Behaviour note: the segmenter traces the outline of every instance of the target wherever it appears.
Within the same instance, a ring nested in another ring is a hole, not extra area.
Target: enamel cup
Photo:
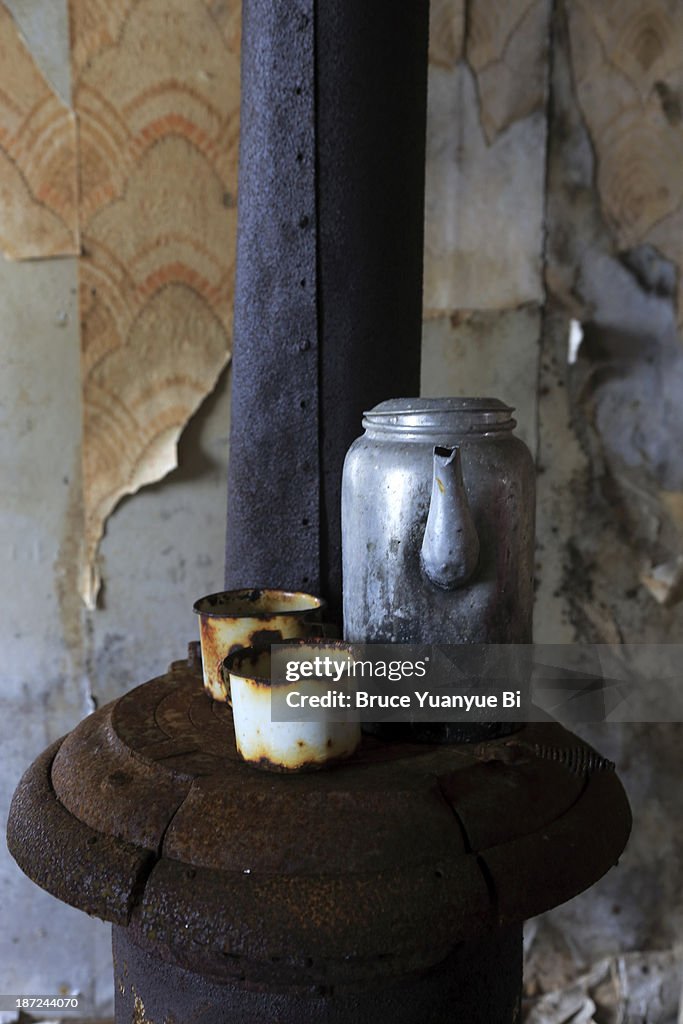
[[[273,721],[273,706],[276,698],[284,708],[288,694],[296,698],[300,708],[302,699],[319,698],[333,690],[352,696],[355,685],[353,674],[347,671],[339,677],[308,675],[304,678],[290,679],[280,660],[274,670],[274,656],[269,651],[252,648],[238,651],[227,657],[223,666],[223,674],[230,688],[237,750],[243,760],[261,769],[280,772],[300,772],[321,768],[352,755],[359,744],[361,735],[360,724],[353,714],[336,706],[332,709],[320,709],[312,720]],[[349,645],[339,642],[301,640],[291,646],[292,660],[288,648],[286,665],[310,663],[318,656],[347,669],[351,659]]]
[[[325,604],[322,598],[305,593],[263,588],[246,588],[207,595],[197,600],[192,608],[199,616],[200,639],[203,667],[204,688],[215,701],[229,702],[229,688],[221,673],[221,665],[226,656],[244,647],[263,647],[286,640],[313,636],[322,629],[319,619]]]

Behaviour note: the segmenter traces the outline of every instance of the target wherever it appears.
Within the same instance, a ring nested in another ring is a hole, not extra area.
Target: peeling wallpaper
[[[683,629],[683,350],[681,342],[681,190],[683,186],[680,37],[683,4],[566,0],[547,5],[478,3],[433,5],[429,104],[423,388],[427,394],[493,393],[518,406],[523,434],[537,449],[538,484],[535,637],[542,642],[679,642]],[[680,1008],[683,861],[677,825],[681,815],[680,725],[585,726],[584,735],[619,765],[636,817],[633,835],[619,866],[587,893],[528,925],[525,1018],[531,1024],[608,1021],[638,1022],[645,1018],[675,1024]]]
[[[575,2],[569,8],[571,54],[577,97],[595,150],[597,185],[602,209],[619,249],[628,250],[647,241],[656,247],[661,255],[679,265],[683,251],[683,174],[683,137],[681,95],[683,84],[683,10],[680,5],[657,0],[644,3],[634,0],[607,3]],[[679,310],[683,308],[679,290]]]
[[[184,0],[122,0],[106,4],[69,0],[72,110],[63,103],[32,57],[10,12],[0,3],[0,245],[12,260],[79,255],[83,406],[83,506],[85,542],[80,548],[79,589],[88,608],[94,609],[100,585],[98,549],[107,519],[122,497],[164,477],[177,465],[176,449],[181,430],[215,384],[229,357],[236,216],[236,180],[239,108],[239,4]]]
[[[239,53],[236,38],[225,37],[205,0],[120,0],[106,5],[106,17],[99,17],[89,0],[70,0],[73,96],[80,129],[80,211],[84,247],[80,267],[84,408],[83,480],[86,542],[81,591],[88,606],[94,608],[99,587],[97,552],[105,521],[122,496],[163,477],[177,465],[176,446],[185,423],[214,385],[229,355],[236,218],[236,181],[239,99]]]

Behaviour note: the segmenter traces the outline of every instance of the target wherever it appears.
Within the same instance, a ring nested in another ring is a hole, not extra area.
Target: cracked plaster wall
[[[24,769],[49,743],[71,729],[88,711],[164,670],[170,661],[184,656],[188,639],[195,639],[196,624],[190,607],[195,596],[221,588],[225,514],[225,471],[229,415],[227,373],[185,431],[179,447],[179,468],[163,482],[124,502],[110,520],[102,547],[104,588],[99,609],[86,612],[77,589],[78,551],[83,529],[79,471],[81,425],[78,320],[75,301],[76,269],[71,260],[16,264],[0,261],[0,477],[3,487],[0,557],[3,659],[0,675],[0,744],[3,770],[0,776],[0,818],[4,824],[11,795]],[[0,990],[6,993],[80,991],[104,1013],[112,1002],[110,928],[58,902],[27,880],[9,857],[3,843],[0,858]]]
[[[676,35],[683,16],[682,4],[593,4],[590,13],[597,20],[612,17],[602,61],[587,71],[591,26],[586,20],[587,5],[567,0],[555,9],[546,198],[545,305],[541,338],[539,385],[539,580],[536,638],[551,642],[680,643],[683,621],[677,575],[682,546],[680,493],[683,468],[683,350],[680,343],[679,266],[668,257],[679,243],[675,218],[658,224],[658,246],[648,234],[652,208],[667,188],[683,186],[683,171],[661,166],[656,149],[642,146],[644,134],[675,135],[680,146],[680,117],[673,127],[664,105],[680,96]],[[681,742],[683,727],[677,723],[585,727],[584,735],[617,763],[634,809],[634,831],[620,866],[590,891],[540,921],[536,957],[528,972],[531,986],[556,988],[576,971],[615,951],[679,949],[683,933],[683,862],[677,828],[683,807]],[[618,104],[639,152],[623,153],[621,207],[605,194],[615,142],[601,118]],[[570,318],[582,324],[583,339],[573,362],[567,362]],[[678,996],[666,1011],[650,1010],[652,1022],[675,1020]],[[651,81],[634,101],[633,83],[649,73]],[[614,66],[628,68],[626,82],[615,82]]]
[[[680,132],[676,39],[683,3],[642,5],[548,1],[506,4],[507,18],[497,18],[492,0],[432,0],[423,393],[494,393],[517,407],[521,434],[537,454],[539,467],[537,640],[678,641],[683,605],[676,602],[676,575],[683,523],[682,368],[675,203],[670,226],[646,216],[648,201],[668,211],[659,190],[673,187],[636,163],[628,189],[607,182],[600,105],[627,90],[620,114],[652,132]],[[76,572],[83,525],[79,475],[81,418],[75,262],[0,263],[0,439],[3,659],[0,682],[3,771],[0,784],[2,817],[21,771],[36,754],[90,710],[181,657],[195,626],[189,609],[194,596],[218,588],[222,576],[228,419],[227,374],[182,436],[177,472],[123,503],[110,519],[102,547],[103,607],[87,613],[78,597]],[[675,829],[680,816],[680,726],[637,726],[586,729],[586,735],[619,764],[637,816],[633,838],[618,870],[585,895],[533,924],[528,975],[530,994],[556,988],[604,955],[619,950],[668,949],[681,941],[681,857]],[[0,989],[6,992],[80,987],[106,1012],[110,996],[109,929],[56,902],[27,881],[4,853],[0,859],[0,897],[7,926],[0,930]],[[10,6],[61,94],[69,93],[65,5],[16,0]],[[584,326],[576,361],[567,362],[571,320]],[[672,566],[664,586],[665,605],[652,596],[653,571]],[[594,57],[590,32],[598,33],[610,56]],[[611,77],[613,67],[640,83],[631,90]],[[628,219],[624,196],[638,208]]]
[[[9,262],[0,258],[0,477],[3,499],[0,503],[0,615],[3,656],[0,672],[0,818],[3,832],[10,799],[22,772],[47,745],[68,731],[89,711],[165,670],[170,661],[185,656],[187,641],[196,637],[196,623],[190,607],[196,596],[219,589],[222,583],[229,411],[227,370],[184,432],[179,443],[178,468],[162,482],[123,502],[108,522],[100,557],[104,585],[97,610],[87,612],[79,593],[79,567],[84,531],[81,471],[82,391],[77,264],[72,258]],[[8,994],[78,992],[103,1016],[113,1007],[110,928],[53,899],[26,879],[8,855],[3,842],[0,849],[0,992]],[[69,43],[66,0],[6,0],[37,63],[65,101],[70,100]]]
[[[556,0],[551,4],[519,4],[507,27],[493,22],[494,3],[472,0],[466,6],[437,2],[431,10],[440,35],[433,36],[428,151],[426,314],[423,343],[423,388],[426,394],[492,393],[517,406],[521,434],[536,453],[538,468],[538,538],[535,634],[539,642],[680,643],[683,623],[681,568],[683,561],[683,350],[681,346],[679,193],[683,188],[680,45],[683,3]],[[634,809],[633,836],[619,867],[584,895],[533,923],[528,930],[527,992],[532,998],[565,986],[608,954],[648,950],[644,969],[656,973],[683,939],[682,862],[677,826],[682,810],[680,724],[584,727],[583,734],[618,764]],[[571,992],[552,1007],[540,1002],[530,1019],[549,1024],[594,1019],[588,1001]],[[597,1021],[642,1021],[623,997],[618,1009],[599,1004]],[[679,995],[656,1008],[654,997],[647,1020],[673,1022]],[[514,56],[518,31],[526,32],[526,74]],[[509,96],[511,65],[527,85]],[[505,119],[493,119],[496,102],[507,103]]]
[[[134,685],[164,671],[170,661],[184,656],[188,639],[194,639],[197,627],[191,609],[193,597],[219,588],[222,580],[225,509],[225,472],[229,418],[227,371],[184,433],[179,446],[179,468],[162,482],[123,502],[109,522],[102,546],[102,568],[105,585],[98,611],[86,612],[78,590],[79,552],[83,534],[81,487],[81,388],[76,261],[71,258],[15,263],[0,259],[0,475],[3,499],[0,505],[0,617],[4,652],[0,672],[0,818],[4,824],[11,795],[24,769],[48,744],[71,729],[92,707],[106,703]],[[0,857],[0,991],[6,993],[79,991],[104,1015],[112,1005],[110,928],[54,900],[27,880],[6,853],[3,841]],[[65,3],[15,0],[12,10],[51,80],[68,95],[68,40]]]

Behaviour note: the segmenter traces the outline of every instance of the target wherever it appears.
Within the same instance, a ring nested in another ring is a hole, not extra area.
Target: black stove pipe
[[[419,393],[427,62],[429,0],[243,0],[241,128],[237,268],[235,306],[225,586],[274,586],[322,593],[329,601],[331,618],[341,618],[340,505],[341,470],[346,450],[361,430],[361,413],[386,398]]]

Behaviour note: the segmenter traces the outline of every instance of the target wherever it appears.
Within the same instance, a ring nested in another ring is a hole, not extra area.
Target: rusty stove
[[[617,862],[631,827],[628,803],[612,766],[555,722],[536,724],[480,744],[398,741],[367,735],[356,757],[328,771],[290,776],[258,772],[237,758],[229,707],[204,694],[196,643],[187,659],[91,715],[29,767],[14,796],[8,827],[9,850],[29,877],[60,899],[112,923],[117,1024],[321,1024],[509,1024],[519,1018],[522,921],[583,891]],[[262,585],[324,594],[337,617],[341,608],[340,485],[343,455],[359,431],[361,412],[385,400],[419,391],[422,232],[428,0],[397,5],[389,0],[244,0],[242,125],[226,586]]]

